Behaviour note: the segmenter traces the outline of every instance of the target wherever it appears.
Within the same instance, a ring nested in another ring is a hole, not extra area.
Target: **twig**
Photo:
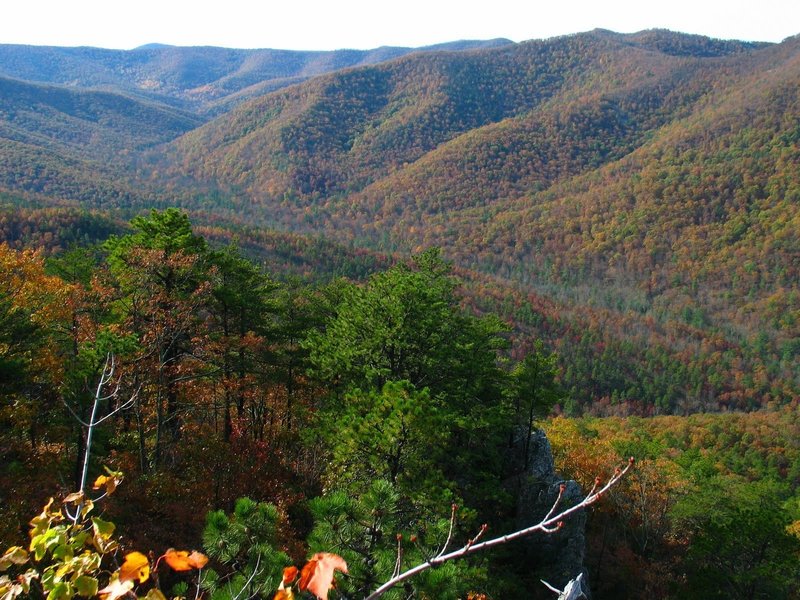
[[[540,579],[540,582],[545,585],[548,589],[560,595],[562,591],[545,581]]]
[[[257,560],[253,572],[238,593],[230,600],[238,600],[242,593],[249,587],[253,580],[259,572],[259,567],[261,555],[260,552],[257,556]]]
[[[564,490],[560,488],[558,497],[545,517],[539,523],[512,533],[479,543],[474,543],[480,534],[474,539],[469,541],[464,547],[446,554],[441,554],[402,573],[393,577],[370,594],[365,600],[376,600],[394,586],[428,569],[454,559],[495,546],[500,545],[536,532],[552,533],[558,530],[562,525],[563,519],[583,509],[597,501],[631,469],[635,460],[631,458],[623,469],[618,468],[608,482],[598,490],[596,486],[592,488],[592,493],[586,496],[581,502],[558,513],[553,515],[562,498]]]
[[[198,570],[198,574],[196,588],[195,600],[199,600],[200,596],[202,572],[202,568],[201,568],[199,569]]]
[[[395,567],[393,571],[392,577],[395,577],[399,575],[402,567],[402,553],[403,555],[402,546],[402,535],[398,533],[397,538],[397,553]]]
[[[444,545],[441,550],[437,555],[436,558],[441,557],[446,551],[450,543],[454,529],[457,506],[454,502],[451,506],[451,514],[448,534]]]

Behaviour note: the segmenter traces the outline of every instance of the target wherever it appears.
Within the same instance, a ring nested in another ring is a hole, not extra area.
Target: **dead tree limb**
[[[469,541],[461,548],[445,554],[446,546],[439,554],[425,562],[396,575],[376,589],[364,600],[375,600],[379,598],[391,588],[428,569],[482,550],[507,543],[513,540],[539,532],[550,534],[556,532],[562,525],[564,519],[596,502],[630,470],[635,462],[632,457],[624,468],[616,468],[614,475],[601,487],[599,477],[587,496],[580,502],[557,513],[558,507],[562,499],[566,486],[562,484],[558,496],[546,516],[539,522],[526,528],[498,537],[477,543],[478,538],[486,531],[487,526],[483,525],[477,535]],[[570,582],[565,590],[561,591],[557,590],[563,596],[577,579]],[[574,586],[579,591],[581,586]]]

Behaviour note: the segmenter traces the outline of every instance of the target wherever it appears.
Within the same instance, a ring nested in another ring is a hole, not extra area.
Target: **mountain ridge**
[[[511,43],[500,38],[483,41],[464,40],[419,48],[383,47],[367,50],[301,51],[273,49],[239,49],[210,46],[178,46],[151,44],[131,50],[117,50],[89,47],[32,46],[0,44],[0,75],[40,83],[48,83],[83,88],[108,87],[116,91],[140,95],[200,112],[214,109],[206,105],[211,100],[218,102],[228,96],[242,95],[248,87],[272,81],[275,86],[282,87],[286,81],[300,81],[334,70],[364,64],[373,64],[415,52],[446,51],[462,51]]]

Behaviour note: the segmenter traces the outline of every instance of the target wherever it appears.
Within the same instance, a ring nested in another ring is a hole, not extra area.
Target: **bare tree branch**
[[[560,590],[543,580],[539,580],[549,589],[560,596],[557,600],[578,600],[585,597],[582,586],[582,580],[583,574],[579,574],[576,578],[568,582],[564,589]]]
[[[138,388],[128,400],[103,417],[97,419],[97,412],[101,402],[115,398],[118,394],[122,383],[118,381],[113,391],[108,394],[104,394],[103,390],[114,378],[116,367],[116,361],[113,353],[108,353],[100,375],[94,396],[91,415],[88,423],[83,421],[65,401],[65,404],[74,417],[87,431],[80,485],[78,491],[85,494],[88,476],[90,456],[94,429],[108,418],[133,405],[139,393]],[[78,502],[74,516],[67,511],[67,516],[76,524],[83,508],[83,502]]]
[[[603,486],[598,489],[598,481],[587,496],[580,502],[555,514],[564,492],[564,488],[562,484],[557,498],[547,515],[539,523],[515,532],[479,543],[475,543],[486,530],[485,524],[476,536],[460,549],[445,554],[441,553],[429,560],[393,577],[374,591],[364,600],[376,600],[393,587],[414,576],[428,569],[446,562],[455,559],[532,534],[536,532],[553,533],[561,527],[564,519],[594,503],[599,499],[631,469],[635,460],[631,458],[623,469],[617,468],[614,474]],[[555,591],[559,591],[550,586]]]

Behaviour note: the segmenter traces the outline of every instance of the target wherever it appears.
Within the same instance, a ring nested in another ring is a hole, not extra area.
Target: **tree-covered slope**
[[[800,54],[796,41],[759,56],[730,64],[738,76],[714,80],[723,86],[719,93],[707,95],[689,115],[662,126],[648,142],[622,159],[597,170],[507,202],[496,204],[488,216],[475,210],[428,221],[429,231],[446,222],[456,234],[424,237],[457,248],[470,248],[476,266],[523,281],[555,283],[568,288],[593,285],[607,306],[628,308],[662,317],[681,317],[696,327],[719,328],[734,339],[775,338],[780,354],[790,351],[798,336],[797,321],[798,250],[798,189],[798,117],[800,113]],[[397,236],[410,225],[401,221]]]
[[[79,90],[62,86],[41,85],[0,77],[0,187],[11,190],[44,194],[54,199],[78,200],[96,207],[111,207],[138,203],[133,199],[142,191],[128,181],[127,171],[134,156],[141,150],[173,139],[198,125],[201,120],[186,112],[167,106],[110,92]]]
[[[463,50],[509,44],[508,40],[499,39],[486,41],[463,41],[416,49],[411,48],[385,47],[369,50],[297,51],[273,49],[237,49],[214,47],[181,47],[153,44],[130,50],[117,50],[83,47],[76,48],[0,44],[0,75],[36,82],[66,85],[82,88],[108,88],[145,96],[199,110],[219,110],[229,102],[275,89],[324,73],[352,66],[378,63],[413,52],[450,49]]]
[[[50,149],[58,148],[85,156],[106,157],[122,151],[128,152],[171,140],[197,126],[201,121],[188,113],[161,105],[107,92],[78,90],[61,86],[41,85],[0,77],[0,137]]]
[[[512,46],[484,52],[420,54],[377,66],[335,73],[251,102],[180,139],[175,145],[175,157],[181,167],[200,179],[215,179],[259,194],[290,192],[309,199],[357,190],[418,159],[461,134],[504,119],[522,116],[567,90],[586,89],[593,74],[598,72],[610,42],[598,36],[587,35]]]
[[[174,173],[191,174],[195,182],[250,200],[256,219],[260,210],[292,227],[342,236],[386,250],[409,250],[440,244],[458,264],[501,278],[553,299],[576,318],[569,330],[593,333],[590,338],[572,341],[563,328],[553,342],[579,355],[603,356],[608,369],[586,366],[581,381],[602,397],[661,403],[662,408],[760,405],[796,395],[798,322],[797,139],[800,42],[792,38],[779,45],[749,45],[656,31],[628,36],[597,32],[469,54],[408,57],[384,65],[332,74],[257,100],[175,141],[168,153]]]
[[[136,170],[116,171],[118,160],[93,160],[61,152],[69,137],[58,128],[76,120],[75,111],[54,125],[53,144],[36,145],[41,136],[9,141],[0,151],[2,187],[80,203],[86,207],[134,211],[149,206],[181,206],[223,238],[245,231],[254,254],[287,244],[313,257],[309,263],[286,258],[289,269],[325,270],[325,260],[312,267],[323,237],[349,252],[407,253],[439,245],[471,281],[473,305],[500,313],[520,329],[544,339],[562,355],[563,379],[577,405],[600,412],[686,411],[724,407],[751,408],[797,396],[800,310],[798,220],[798,90],[800,86],[800,39],[773,45],[725,41],[661,31],[625,35],[599,30],[584,34],[478,50],[417,53],[374,65],[341,69],[252,99],[167,144],[129,153]],[[258,233],[259,226],[312,236],[283,240],[278,233]],[[152,129],[143,124],[140,137],[153,141]]]
[[[576,163],[594,167],[630,148],[636,140],[703,93],[697,84],[704,58],[654,50],[642,41],[601,31],[475,52],[420,54],[372,67],[335,73],[250,102],[179,140],[174,147],[181,173],[188,168],[193,176],[237,186],[259,195],[288,192],[310,199],[356,191],[418,161],[440,147],[463,134],[504,121],[503,137],[524,137],[528,147],[511,147],[508,153],[531,151],[538,130],[544,143],[551,144]],[[479,163],[474,167],[491,171],[492,152],[454,149],[464,160]],[[732,43],[721,48],[734,55],[756,51],[750,46]],[[615,116],[619,116],[623,139],[607,138]],[[601,137],[607,149],[605,153],[589,140],[580,147],[586,133]],[[541,162],[552,162],[563,158],[545,147]],[[678,46],[668,34],[655,35],[666,47]],[[595,105],[606,96],[615,115]],[[511,167],[497,178],[519,177]],[[491,130],[486,145],[491,146],[497,131]],[[613,102],[625,105],[614,111]]]

